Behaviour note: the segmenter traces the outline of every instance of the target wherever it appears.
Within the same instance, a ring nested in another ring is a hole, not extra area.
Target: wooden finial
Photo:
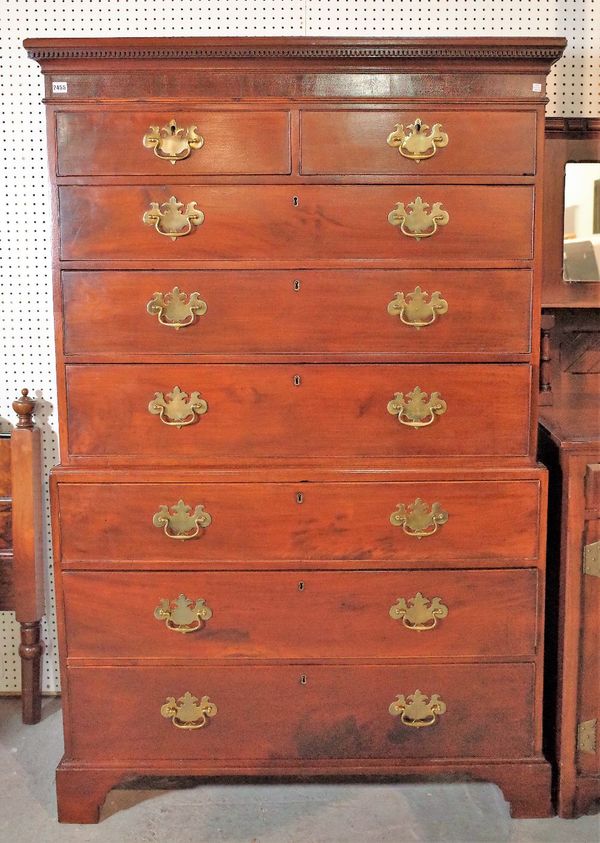
[[[29,390],[24,387],[21,391],[21,397],[15,400],[12,405],[13,409],[18,414],[18,419],[17,428],[22,429],[33,429],[34,425],[32,417],[35,409],[35,400],[29,397]]]

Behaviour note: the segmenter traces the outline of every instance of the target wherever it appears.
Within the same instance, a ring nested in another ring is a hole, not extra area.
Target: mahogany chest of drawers
[[[44,70],[55,212],[55,290],[62,465],[53,474],[55,549],[59,595],[66,749],[56,777],[62,821],[93,822],[108,789],[134,775],[419,775],[464,777],[497,782],[519,816],[550,812],[549,768],[541,752],[545,475],[534,460],[540,228],[535,196],[540,189],[545,75],[564,47],[562,39],[352,40],[288,39],[29,40],[25,45]]]

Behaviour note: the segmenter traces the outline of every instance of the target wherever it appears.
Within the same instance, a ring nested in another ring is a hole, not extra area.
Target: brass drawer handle
[[[144,224],[151,226],[161,235],[169,237],[174,241],[179,237],[183,237],[191,232],[194,226],[198,226],[202,224],[205,218],[204,213],[196,207],[196,201],[189,202],[185,207],[185,211],[180,211],[184,204],[177,200],[175,196],[171,196],[169,200],[163,203],[151,202],[150,209],[144,212],[142,219]]]
[[[161,505],[159,509],[154,515],[152,521],[154,526],[161,529],[168,538],[179,540],[190,540],[199,535],[201,529],[206,529],[212,522],[212,517],[200,504],[195,507],[194,511],[180,499],[177,504],[173,506]]]
[[[164,598],[160,602],[154,611],[154,617],[158,620],[164,620],[167,628],[171,630],[185,634],[193,632],[203,627],[212,616],[212,611],[206,604],[204,599],[198,598],[195,602],[181,593],[174,601]]]
[[[437,416],[443,415],[447,409],[447,405],[439,392],[433,392],[429,395],[417,386],[407,394],[400,392],[394,393],[394,397],[387,405],[387,409],[390,414],[396,416],[401,424],[415,428],[421,428],[432,424]]]
[[[402,202],[397,203],[395,207],[388,215],[388,220],[391,225],[400,227],[401,232],[405,235],[419,240],[434,235],[439,226],[445,226],[449,220],[448,211],[442,210],[440,202],[434,203],[429,212],[430,205],[417,196],[414,200],[408,203],[406,207]]]
[[[448,607],[442,603],[440,597],[435,597],[431,599],[424,597],[421,592],[417,592],[415,596],[406,600],[402,598],[397,598],[397,602],[390,607],[389,614],[392,619],[401,620],[404,626],[409,629],[419,631],[432,630],[437,624],[438,619],[446,618],[448,614]]]
[[[389,713],[393,716],[399,716],[402,723],[407,726],[417,728],[435,725],[438,717],[446,712],[446,705],[437,694],[432,694],[429,700],[418,688],[413,694],[409,694],[406,699],[403,694],[399,694],[389,707]]]
[[[447,146],[449,137],[442,129],[442,124],[436,122],[428,134],[429,126],[423,122],[418,116],[415,121],[404,128],[403,124],[396,124],[395,129],[387,138],[387,145],[398,149],[399,154],[418,163],[423,160],[433,157],[438,149]]]
[[[154,415],[158,415],[164,424],[178,427],[187,426],[196,422],[198,417],[208,412],[208,403],[200,397],[200,393],[196,390],[189,395],[176,386],[166,396],[161,392],[156,392],[154,398],[148,403],[148,411]]]
[[[428,302],[429,293],[422,290],[421,286],[416,286],[414,291],[410,293],[396,292],[394,298],[388,305],[387,310],[390,315],[399,317],[400,321],[406,325],[419,329],[435,322],[437,316],[448,312],[448,302],[442,298],[439,291],[433,292]]]
[[[171,119],[166,125],[160,128],[152,125],[143,137],[143,143],[144,147],[152,149],[158,158],[168,161],[173,165],[178,161],[184,160],[190,155],[192,150],[200,149],[204,144],[204,138],[196,132],[197,126],[193,125],[186,128],[178,127],[175,119]]]
[[[205,314],[207,310],[207,304],[200,297],[199,292],[193,292],[188,296],[176,286],[168,293],[155,292],[145,308],[150,315],[156,315],[160,324],[177,329],[195,324],[196,318]]]
[[[178,699],[169,696],[159,711],[163,717],[170,719],[175,727],[189,730],[202,728],[208,724],[208,718],[213,718],[218,712],[217,706],[209,700],[209,696],[204,696],[199,700],[188,691]]]
[[[449,517],[448,512],[444,511],[439,502],[432,503],[431,508],[420,498],[416,498],[415,503],[407,505],[399,503],[396,509],[390,516],[390,521],[393,526],[400,526],[407,535],[419,538],[430,536],[437,532],[438,527],[446,523]]]

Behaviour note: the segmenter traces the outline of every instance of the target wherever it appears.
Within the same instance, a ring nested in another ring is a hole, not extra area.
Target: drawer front
[[[529,365],[442,364],[372,365],[224,365],[159,364],[153,365],[67,365],[68,417],[68,453],[75,457],[109,456],[122,463],[142,460],[157,464],[190,463],[224,459],[289,457],[439,455],[524,455],[528,452],[530,377]],[[172,421],[192,422],[179,428]],[[173,391],[176,386],[185,393],[184,397]]]
[[[153,483],[59,484],[58,508],[61,524],[61,556],[63,565],[77,566],[96,562],[146,565],[150,562],[170,566],[222,560],[240,564],[247,560],[358,560],[365,562],[413,563],[417,566],[470,567],[478,559],[489,567],[499,564],[520,565],[517,560],[534,559],[538,556],[539,483],[534,480],[514,481],[424,482],[414,483],[202,483]],[[434,503],[449,517],[415,526],[413,519],[393,525],[390,519],[401,503],[410,508],[419,497],[430,514]],[[182,499],[193,515],[200,504],[212,519],[208,526],[165,521],[152,522],[162,506],[171,510]],[[189,527],[186,533],[198,532],[194,538],[180,540],[168,536],[180,527]]]
[[[431,104],[426,104],[424,108],[372,110],[301,111],[301,171],[305,174],[356,174],[417,175],[422,176],[448,174],[530,175],[535,173],[536,114],[532,112],[454,111],[431,110]],[[388,144],[388,137],[395,132],[398,123],[404,128]]]
[[[285,111],[182,111],[178,109],[167,111],[139,111],[110,109],[100,112],[58,112],[57,117],[57,172],[59,176],[82,175],[153,175],[244,174],[289,174],[291,170],[289,113]]]
[[[63,582],[69,657],[74,658],[262,658],[333,658],[534,656],[538,575],[535,569],[509,571],[335,572],[236,572],[158,572],[64,573]]]
[[[532,256],[533,187],[525,186],[418,185],[373,186],[369,185],[251,185],[159,184],[151,186],[60,186],[61,256],[63,260],[247,260],[390,259],[413,262],[429,268],[441,260],[529,260]],[[431,209],[439,202],[450,219],[431,236],[420,239],[402,234],[400,226],[390,224],[388,217],[398,203],[412,203],[418,195]],[[205,216],[199,225],[177,216],[173,222],[144,223],[143,216],[156,202],[168,220],[174,219],[166,205],[171,196],[184,205],[172,214],[194,211],[187,206],[194,201]],[[172,240],[170,235],[157,233],[156,224],[168,233],[180,224],[182,232],[190,228],[190,233]]]
[[[124,355],[134,353],[159,355],[220,353],[224,354],[335,353],[413,354],[452,353],[528,353],[530,349],[531,272],[527,271],[474,270],[414,271],[260,271],[137,272],[64,272],[62,276],[65,352],[70,355],[85,354]],[[506,319],[495,319],[510,300],[511,307]],[[185,295],[178,309],[176,286]]]
[[[69,757],[86,760],[107,758],[156,761],[161,759],[252,760],[259,762],[364,759],[405,761],[418,758],[507,758],[529,756],[533,750],[533,665],[526,664],[420,665],[393,666],[353,665],[334,666],[299,664],[287,666],[274,665],[186,667],[72,668],[68,671],[70,722]],[[160,714],[169,698],[174,698],[165,713],[177,717],[177,702],[187,692],[216,706],[209,714],[198,713],[195,702],[181,712],[180,723],[204,716],[206,726],[196,729],[176,728],[171,717]],[[432,718],[427,707],[435,693],[446,707],[444,713],[435,714],[435,723],[417,728],[401,721],[413,715]],[[388,709],[400,694],[411,708],[395,716]],[[426,699],[419,711],[407,697],[419,689]]]

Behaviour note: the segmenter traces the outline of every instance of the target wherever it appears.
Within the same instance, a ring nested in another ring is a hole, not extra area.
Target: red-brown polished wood
[[[409,110],[402,105],[392,109],[365,110],[351,109],[336,112],[304,109],[301,116],[301,173],[306,174],[418,174],[422,165],[401,155],[397,149],[383,142],[399,123],[405,130],[418,119],[429,127],[420,131],[426,134],[438,123],[449,138],[448,147],[443,147],[425,164],[427,175],[482,174],[530,175],[535,172],[536,151],[530,140],[535,133],[535,112],[493,112],[460,110],[448,111],[435,109],[427,102],[422,107],[417,104]],[[514,142],[506,143],[507,132],[514,138]]]
[[[66,370],[68,399],[68,442],[64,446],[65,459],[110,457],[113,465],[142,461],[167,465],[187,460],[193,463],[249,456],[266,460],[276,457],[396,456],[437,453],[456,455],[526,455],[528,448],[529,418],[527,412],[531,373],[527,365],[308,365],[195,365],[157,364],[149,366],[113,365],[68,365]],[[176,385],[189,396],[197,390],[209,409],[192,424],[179,428],[167,425],[147,408],[157,393],[170,394]],[[448,407],[427,426],[417,429],[402,423],[386,408],[397,392],[406,396],[417,387],[430,394],[439,393]],[[507,399],[502,401],[497,388],[500,381]]]
[[[150,355],[165,359],[178,355],[230,355],[236,359],[258,354],[266,363],[269,355],[292,355],[297,358],[335,354],[347,359],[370,354],[370,359],[451,357],[465,354],[470,359],[481,359],[481,355],[529,355],[530,347],[531,272],[512,270],[374,270],[268,271],[242,270],[230,271],[64,272],[61,277],[64,314],[64,351],[67,356],[117,360],[136,355]],[[176,285],[189,296],[196,291],[207,306],[206,312],[188,327],[176,329],[164,325],[145,308],[156,292],[170,293]],[[449,308],[430,325],[418,328],[404,323],[387,309],[399,290],[407,297],[419,286],[431,295],[438,290]],[[510,313],[510,318],[490,319],[490,314]]]
[[[61,258],[65,261],[100,260],[125,261],[143,258],[159,261],[194,260],[198,261],[271,260],[290,262],[333,259],[417,261],[428,268],[440,260],[469,261],[469,257],[481,261],[530,260],[533,256],[532,234],[533,190],[528,186],[488,186],[432,184],[420,187],[410,184],[387,186],[346,185],[330,186],[176,184],[167,182],[150,186],[61,186],[58,191],[61,216]],[[152,202],[162,205],[173,196],[185,205],[194,201],[205,216],[203,223],[175,242],[141,221]],[[439,202],[451,219],[432,236],[417,241],[388,222],[388,215],[400,201],[406,205],[419,196],[432,207]]]
[[[509,657],[534,655],[536,643],[535,617],[537,589],[535,568],[512,571],[440,571],[308,572],[238,573],[173,571],[168,573],[78,572],[64,575],[64,596],[70,643],[67,653],[68,659],[101,659],[107,650],[117,659],[306,658],[315,659],[362,658]],[[203,598],[213,614],[197,631],[181,633],[170,628],[153,613],[163,598],[173,602],[181,593],[193,601]],[[391,617],[389,611],[401,596],[409,604],[418,592],[431,600],[438,596],[448,612],[432,629],[419,630]],[[132,637],[127,619],[135,624],[137,635]]]
[[[113,568],[124,562],[144,567],[149,563],[180,567],[186,564],[204,565],[210,562],[268,564],[285,560],[360,560],[364,566],[383,561],[395,565],[458,567],[501,565],[516,566],[539,557],[539,482],[460,482],[376,483],[347,482],[331,483],[200,483],[179,482],[130,484],[116,476],[109,484],[60,483],[57,497],[63,525],[62,556],[64,566],[74,567],[97,563]],[[202,504],[213,520],[195,540],[172,540],[151,522],[161,505],[174,506],[180,498],[193,509]],[[418,538],[391,524],[390,517],[400,502],[409,505],[419,497],[430,506],[437,501],[449,517],[432,536]]]
[[[61,821],[94,822],[108,788],[135,774],[417,775],[467,777],[498,782],[519,816],[549,813],[549,767],[541,752],[544,557],[538,542],[544,527],[545,475],[534,463],[535,396],[538,378],[539,226],[545,74],[564,48],[562,39],[59,39],[25,43],[45,72],[55,210],[55,290],[62,461],[52,485],[67,751],[56,776]],[[170,643],[185,650],[177,657],[159,643],[171,632],[145,611],[147,586],[184,580],[187,589],[205,575],[215,586],[214,630],[228,604],[256,657],[215,635],[207,658],[185,654],[200,638]],[[444,585],[457,608],[445,621],[471,613],[463,635],[439,624],[438,650],[421,631],[411,655],[386,636],[400,632],[381,596],[391,578],[422,590]],[[206,145],[175,165],[159,160],[140,142],[151,114],[197,121]],[[171,540],[151,523],[158,506],[172,506],[186,492],[199,491],[214,521],[194,542]],[[444,492],[449,518],[433,536],[416,539],[389,522],[400,491],[424,498]],[[419,117],[446,127],[450,144],[417,165],[386,144],[395,124]],[[145,310],[151,296],[176,285],[206,300],[207,314],[178,332],[158,324]],[[155,391],[200,390],[210,408],[195,426],[174,431],[146,411]],[[405,429],[386,409],[391,397],[418,387],[441,392],[448,411],[422,430]],[[173,242],[142,222],[145,210],[172,197],[199,205],[206,218],[190,235]],[[180,730],[160,716],[160,704],[187,691],[219,695],[217,715],[206,729]],[[388,223],[390,210],[417,197],[448,210],[449,223],[418,243]],[[417,331],[386,312],[394,293],[418,287],[445,297],[449,311]],[[417,690],[442,696],[448,708],[435,725],[417,729],[403,725],[387,711],[394,697]],[[104,622],[111,632],[95,636],[85,608],[109,600]],[[228,142],[223,126],[250,125],[247,157],[238,136]],[[196,676],[211,679],[212,689],[183,687]],[[131,599],[119,624],[118,593]],[[256,621],[249,608],[257,601],[268,607]],[[111,158],[107,134],[125,149]],[[288,612],[282,591],[296,583]],[[353,627],[343,634],[345,612],[354,615]],[[137,621],[148,633],[122,633]],[[121,132],[114,115],[131,113]],[[264,145],[256,127],[264,115]]]

